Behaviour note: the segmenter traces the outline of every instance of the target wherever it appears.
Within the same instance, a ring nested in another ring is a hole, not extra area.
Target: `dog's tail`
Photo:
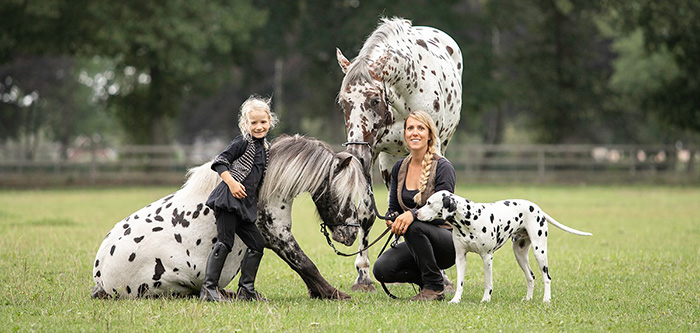
[[[558,222],[553,218],[546,213],[542,212],[546,218],[548,222],[549,223],[567,232],[582,236],[590,236],[593,234],[592,233],[580,231],[566,226]]]

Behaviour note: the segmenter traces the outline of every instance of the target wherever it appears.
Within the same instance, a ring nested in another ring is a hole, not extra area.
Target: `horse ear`
[[[378,81],[382,81],[383,79],[383,70],[386,64],[387,60],[391,57],[391,53],[387,50],[383,55],[376,60],[369,66],[370,68],[370,74],[374,79]]]
[[[347,70],[351,63],[348,59],[344,56],[339,48],[336,48],[336,55],[338,63],[340,66],[344,74],[347,73]]]

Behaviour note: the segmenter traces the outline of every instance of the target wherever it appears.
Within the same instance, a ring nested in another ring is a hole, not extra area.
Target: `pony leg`
[[[297,272],[307,286],[308,291],[310,298],[325,299],[351,299],[349,295],[338,290],[325,280],[318,269],[308,256],[303,251],[291,233],[291,216],[286,216],[277,215],[274,220],[268,211],[259,213],[259,218],[258,225],[263,236],[265,238],[267,247],[271,249],[296,272]]]

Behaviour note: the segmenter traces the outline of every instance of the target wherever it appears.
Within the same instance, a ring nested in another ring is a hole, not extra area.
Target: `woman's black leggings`
[[[385,283],[403,282],[414,283],[423,288],[439,291],[444,289],[441,269],[447,269],[455,264],[455,253],[451,231],[440,227],[419,221],[415,221],[409,225],[404,237],[405,241],[392,248],[387,249],[377,260],[374,265],[373,272],[376,279]]]

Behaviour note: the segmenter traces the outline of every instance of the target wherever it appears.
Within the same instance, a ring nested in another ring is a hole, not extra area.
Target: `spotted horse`
[[[93,298],[128,298],[174,296],[197,296],[201,288],[207,257],[217,240],[214,214],[204,203],[210,193],[221,180],[208,162],[190,170],[187,181],[180,190],[154,202],[130,215],[116,224],[103,241],[94,260],[93,276],[95,284],[92,291]],[[368,210],[371,193],[359,162],[347,152],[334,153],[328,145],[318,140],[301,136],[282,136],[275,140],[271,147],[266,175],[260,191],[258,226],[268,246],[299,274],[307,286],[310,297],[324,299],[349,299],[349,295],[338,290],[326,281],[308,256],[304,253],[292,234],[291,208],[295,197],[304,192],[309,192],[317,208],[320,218],[331,232],[331,236],[335,241],[350,246],[358,235],[358,223],[365,223],[373,215]],[[220,286],[227,286],[237,273],[246,247],[236,236],[233,248],[224,265],[219,282]]]
[[[403,142],[403,131],[404,119],[411,111],[420,110],[428,112],[436,123],[438,140],[437,152],[443,154],[459,123],[462,100],[462,54],[460,48],[450,36],[436,28],[421,26],[413,26],[411,21],[399,18],[384,19],[366,40],[357,57],[351,62],[337,49],[337,61],[345,74],[338,96],[339,104],[343,110],[347,132],[347,151],[360,159],[367,177],[371,177],[371,167],[377,160],[380,173],[388,188],[391,168],[397,160],[408,154]],[[369,275],[369,259],[366,250],[357,255],[355,263],[358,275],[353,285],[352,290],[375,290]],[[362,227],[360,248],[367,245],[371,223]],[[447,288],[451,289],[451,282],[445,277]]]

